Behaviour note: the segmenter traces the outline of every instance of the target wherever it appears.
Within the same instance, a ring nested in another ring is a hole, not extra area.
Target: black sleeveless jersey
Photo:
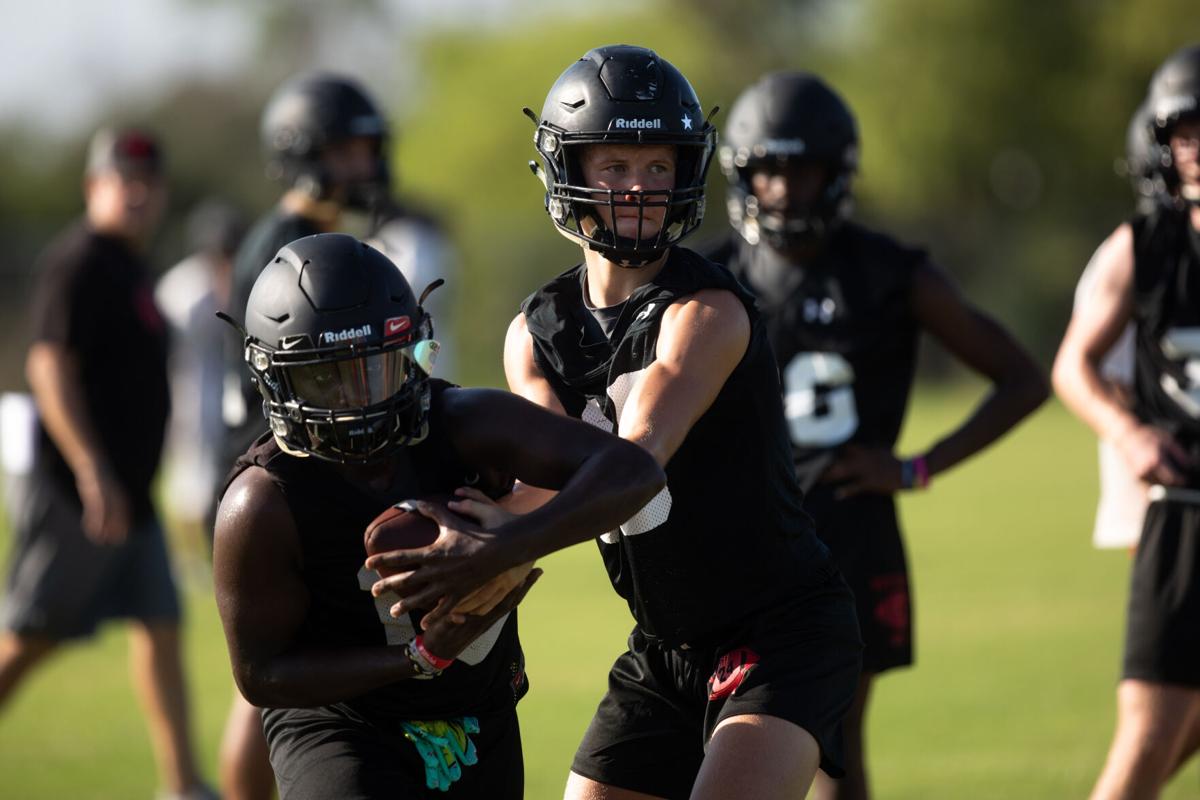
[[[1200,459],[1200,234],[1191,226],[1187,213],[1168,209],[1160,209],[1148,216],[1139,216],[1130,221],[1134,236],[1134,315],[1137,330],[1135,342],[1135,410],[1141,421],[1169,431],[1195,458]],[[1188,486],[1200,486],[1200,470],[1192,469]]]
[[[787,423],[800,483],[809,491],[837,448],[847,442],[892,448],[897,442],[914,377],[919,326],[912,313],[911,292],[914,269],[928,258],[923,251],[903,247],[886,236],[846,222],[832,234],[825,249],[812,265],[796,266],[767,246],[751,246],[738,236],[711,257],[725,260],[733,274],[757,296],[781,374]]]
[[[420,630],[418,612],[397,620],[387,612],[398,599],[392,592],[375,600],[369,591],[379,574],[365,569],[364,530],[377,514],[398,501],[451,492],[459,486],[475,484],[494,495],[507,491],[508,486],[482,485],[478,470],[464,463],[447,439],[440,412],[445,383],[434,381],[428,438],[397,453],[398,477],[386,494],[378,495],[348,481],[332,465],[315,458],[302,458],[283,453],[269,433],[258,439],[237,462],[225,486],[250,465],[263,467],[285,498],[299,533],[302,555],[302,576],[311,604],[295,643],[297,647],[330,648],[386,645],[403,646]],[[436,680],[405,679],[335,705],[376,720],[443,718],[511,708],[526,688],[515,610],[479,638]],[[506,483],[486,478],[484,483]]]
[[[533,342],[535,361],[569,414],[615,432],[621,410],[634,384],[656,358],[656,346],[663,313],[675,300],[707,288],[731,290],[744,304],[752,324],[748,349],[709,409],[696,422],[666,468],[667,488],[618,530],[602,536],[599,544],[613,587],[626,599],[642,631],[671,645],[714,642],[733,632],[742,620],[819,579],[829,558],[801,507],[802,495],[795,481],[779,396],[778,375],[763,326],[751,299],[726,270],[683,248],[672,248],[667,262],[653,281],[637,289],[626,302],[609,339],[605,338],[583,303],[584,265],[568,270],[527,299],[522,306]]]

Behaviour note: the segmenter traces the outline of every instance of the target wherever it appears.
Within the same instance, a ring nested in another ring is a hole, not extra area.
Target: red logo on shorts
[[[728,652],[721,656],[713,673],[708,680],[709,701],[718,700],[733,694],[759,662],[759,656],[749,648],[741,647]]]
[[[910,635],[909,597],[907,579],[903,573],[874,576],[870,581],[870,587],[875,599],[873,614],[876,621],[887,629],[889,642],[892,646],[901,647],[908,643]]]

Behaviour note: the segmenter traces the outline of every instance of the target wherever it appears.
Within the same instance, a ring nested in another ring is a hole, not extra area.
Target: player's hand
[[[822,475],[820,482],[838,484],[834,494],[838,500],[865,493],[891,494],[902,490],[902,474],[901,463],[889,449],[849,444],[842,448],[835,460]]]
[[[466,615],[486,615],[512,591],[522,584],[534,566],[534,562],[528,562],[501,573],[473,592],[456,605],[451,612],[451,619],[457,622],[463,622]],[[446,503],[451,510],[476,521],[486,530],[492,530],[517,516],[505,510],[492,498],[472,487],[463,487],[456,490],[457,499]]]
[[[413,507],[439,525],[439,536],[435,542],[425,547],[392,551],[371,556],[367,559],[366,568],[393,573],[377,581],[372,588],[373,595],[377,597],[387,591],[395,592],[401,599],[390,609],[394,617],[415,609],[433,609],[424,616],[423,627],[428,627],[449,614],[465,598],[488,581],[512,566],[511,561],[506,563],[502,539],[482,529],[472,522],[438,505],[416,500]]]
[[[515,608],[524,598],[532,586],[542,575],[542,569],[533,569],[526,576],[522,582],[508,593],[486,614],[477,616],[473,615],[461,623],[452,622],[448,616],[442,616],[426,626],[424,623],[429,617],[428,613],[423,621],[423,641],[425,646],[433,655],[446,659],[456,658],[469,645],[485,632],[501,617]]]
[[[1132,472],[1146,482],[1172,486],[1185,484],[1184,470],[1194,464],[1193,460],[1170,434],[1158,428],[1147,425],[1135,425],[1116,438],[1114,442]]]
[[[484,530],[493,530],[518,516],[501,507],[497,502],[479,490],[472,487],[460,487],[455,492],[455,499],[448,501],[446,505],[457,514],[475,520]]]
[[[505,571],[501,573],[468,595],[451,610],[451,619],[456,622],[464,622],[467,615],[486,615],[507,596],[513,589],[522,584],[533,568],[535,563],[531,561]]]
[[[119,545],[126,540],[131,522],[128,499],[123,488],[107,469],[101,467],[81,471],[76,477],[76,484],[83,510],[81,521],[84,534],[97,545]]]

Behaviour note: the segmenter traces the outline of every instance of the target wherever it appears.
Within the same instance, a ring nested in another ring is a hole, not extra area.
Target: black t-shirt
[[[445,382],[433,381],[429,433],[421,443],[401,449],[394,457],[397,475],[390,489],[380,495],[346,479],[333,465],[313,457],[301,458],[282,452],[271,435],[263,435],[237,462],[225,486],[250,465],[262,467],[285,497],[301,542],[302,578],[311,601],[294,646],[317,649],[406,644],[419,629],[420,616],[415,613],[396,620],[387,613],[396,596],[371,597],[370,588],[379,576],[365,570],[364,530],[374,517],[396,502],[449,493],[462,485],[474,485],[494,497],[511,489],[511,482],[464,461],[450,443],[442,414]],[[335,705],[381,723],[410,719],[435,719],[508,710],[526,690],[522,656],[517,634],[517,615],[515,611],[469,647],[443,675],[434,680],[404,679]]]
[[[829,553],[815,536],[794,475],[781,404],[777,368],[761,320],[749,295],[725,269],[677,246],[653,281],[639,288],[626,300],[609,337],[605,337],[583,301],[582,264],[562,274],[526,300],[523,309],[533,342],[535,361],[569,414],[616,433],[622,407],[635,381],[656,359],[656,347],[663,313],[675,300],[709,287],[733,292],[745,306],[752,328],[746,352],[707,411],[697,420],[666,467],[667,487],[618,530],[604,535],[598,542],[613,586],[627,601],[642,631],[673,646],[685,643],[695,646],[716,642],[736,631],[748,617],[795,594],[801,588],[824,578]]]
[[[888,237],[852,223],[844,223],[833,234],[819,256],[809,265],[793,264],[768,246],[752,246],[736,235],[724,249],[713,253],[757,296],[781,373],[785,408],[798,476],[806,489],[814,486],[834,450],[848,442],[892,448],[898,438],[914,377],[919,326],[912,312],[911,294],[914,271],[928,260],[924,251],[901,246]]]
[[[1200,458],[1200,236],[1192,227],[1188,214],[1161,207],[1149,216],[1138,216],[1131,221],[1134,237],[1134,316],[1136,323],[1135,356],[1135,410],[1140,420],[1169,431],[1194,458]],[[1200,469],[1192,469],[1187,484],[1193,487],[1200,486]]]
[[[243,322],[247,303],[254,284],[265,267],[270,263],[281,248],[295,240],[322,232],[309,219],[276,208],[257,222],[247,234],[234,259],[230,308],[225,311],[236,320]],[[242,423],[227,428],[223,459],[226,465],[231,464],[257,438],[268,430],[262,411],[262,397],[252,383],[249,371],[243,359],[242,342],[231,332],[226,350],[226,386],[237,385],[241,387],[242,403],[245,409],[245,418]]]
[[[165,323],[154,302],[151,279],[143,261],[123,240],[94,233],[82,222],[68,230],[47,249],[40,260],[31,309],[33,341],[64,345],[77,359],[84,405],[102,450],[129,498],[135,523],[143,522],[152,512],[149,488],[160,458],[170,404],[166,364],[167,344]],[[67,496],[79,503],[73,473],[40,422],[36,466],[39,476],[57,484]]]

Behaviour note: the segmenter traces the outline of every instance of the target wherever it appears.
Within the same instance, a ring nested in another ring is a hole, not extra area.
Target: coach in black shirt
[[[103,619],[129,617],[136,687],[141,695],[163,783],[175,798],[211,797],[197,778],[190,742],[178,635],[180,608],[160,528],[150,501],[150,484],[158,465],[169,407],[165,324],[156,307],[142,249],[160,220],[166,200],[159,145],[143,131],[100,131],[92,141],[85,180],[86,215],[48,248],[40,261],[32,307],[32,341],[25,368],[39,416],[35,467],[25,492],[16,499],[14,548],[0,640],[0,704],[30,668],[61,642],[91,634]]]

